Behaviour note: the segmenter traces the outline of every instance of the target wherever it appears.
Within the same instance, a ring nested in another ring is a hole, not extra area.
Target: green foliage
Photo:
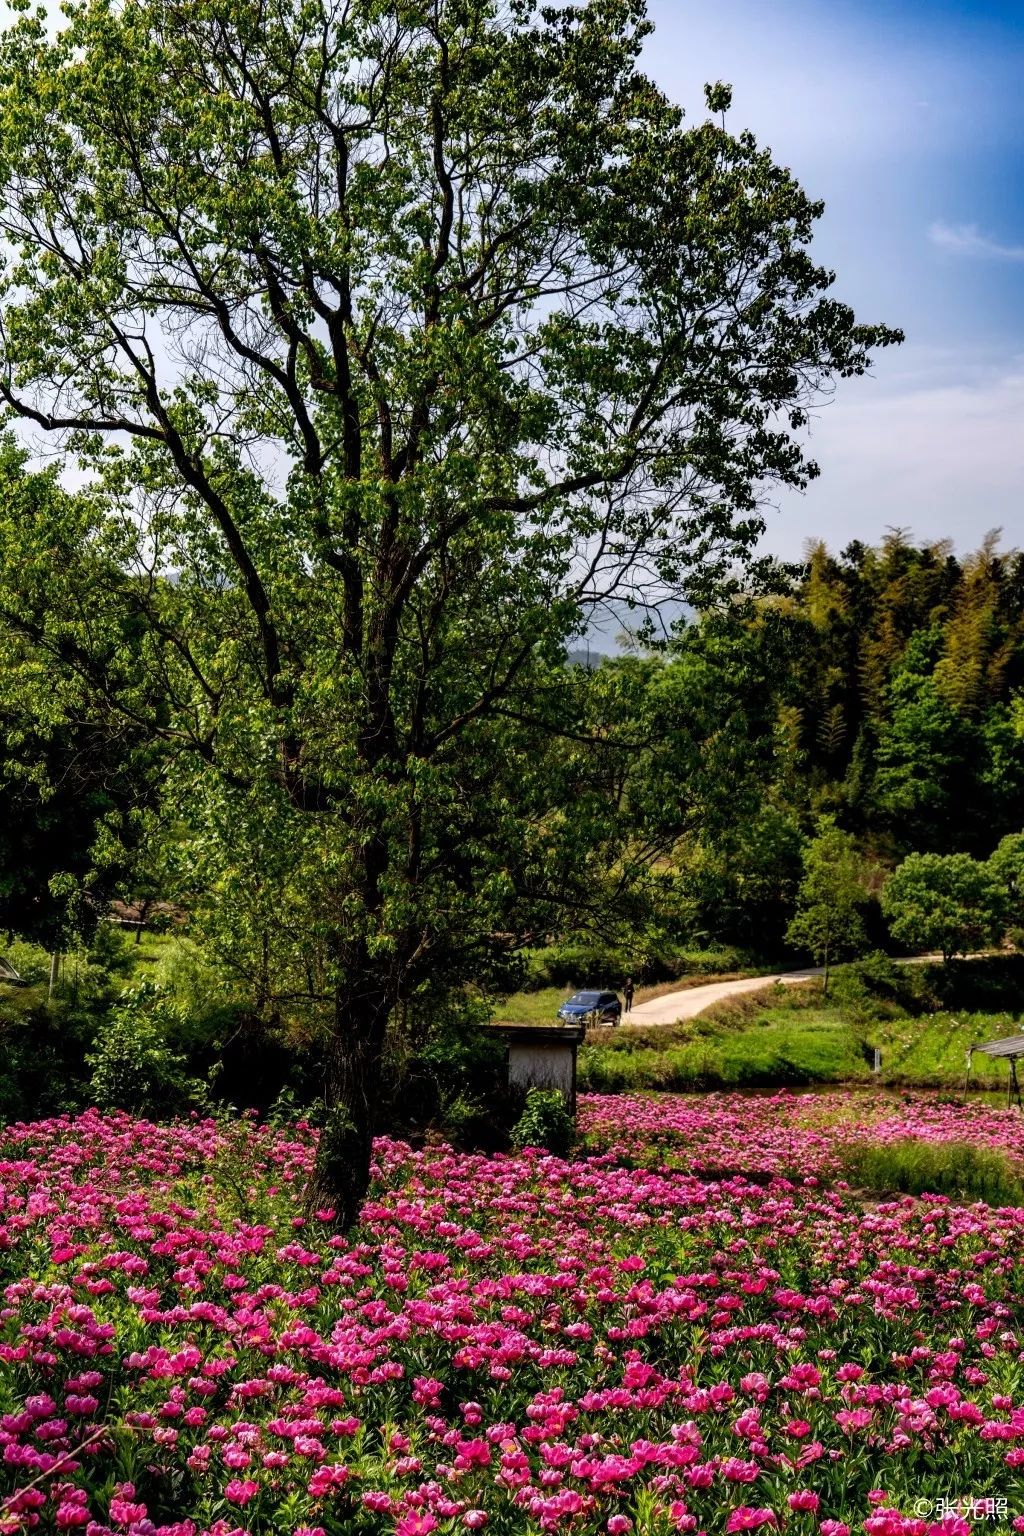
[[[84,1097],[85,1057],[92,1036],[88,1021],[47,1005],[45,985],[15,990],[0,985],[0,1122],[41,1118],[82,1107]]]
[[[1006,902],[1006,915],[1009,927],[1013,929],[1024,928],[1024,832],[1006,835],[1000,842],[988,861],[990,870],[1004,891]]]
[[[528,1147],[542,1148],[558,1156],[564,1157],[568,1155],[575,1141],[575,1125],[560,1091],[533,1088],[528,1091],[523,1112],[512,1131],[511,1140],[514,1147],[521,1150]]]
[[[891,874],[882,891],[881,906],[895,941],[913,951],[940,951],[944,959],[979,950],[996,941],[1005,930],[1007,910],[1004,890],[991,867],[965,855],[912,854]]]
[[[672,1026],[607,1032],[589,1039],[579,1056],[579,1081],[584,1090],[602,1092],[642,1090],[702,1091],[707,1089],[868,1081],[876,1047],[882,1052],[882,1083],[962,1090],[969,1046],[1020,1032],[1024,993],[1024,957],[993,957],[941,965],[898,965],[882,954],[873,954],[837,969],[827,1006],[816,987],[773,987],[724,1001],[697,1017]],[[971,1083],[1006,1093],[1007,1065],[975,1056]]]
[[[127,990],[99,1033],[87,1061],[91,1071],[89,1088],[92,1099],[100,1108],[125,1110],[155,1117],[177,1114],[204,1101],[204,1085],[188,1076],[185,1058],[173,1050],[167,1039],[176,1021],[170,999],[151,982],[145,982]]]
[[[886,1193],[897,1192],[918,1195],[928,1192],[964,1199],[983,1201],[994,1206],[1020,1206],[1024,1200],[1024,1187],[1017,1166],[1005,1153],[966,1142],[935,1142],[908,1138],[883,1143],[867,1141],[844,1145],[841,1153],[846,1177],[853,1183],[876,1192]]]
[[[1019,827],[1024,816],[1024,736],[1015,728],[1015,699],[1024,681],[1024,560],[1018,551],[999,552],[990,536],[976,552],[958,560],[946,541],[915,547],[896,531],[875,548],[854,542],[837,557],[818,544],[793,595],[780,603],[780,621],[792,627],[793,657],[780,691],[791,709],[796,771],[785,791],[807,810],[832,808],[858,837],[891,857],[914,851],[989,853],[994,839]]]
[[[942,631],[936,628],[915,634],[888,687],[886,698],[887,712],[879,727],[873,797],[883,822],[899,829],[901,837],[915,847],[928,846],[937,829],[946,829],[954,826],[957,807],[968,803],[971,787],[971,754],[975,744],[971,722],[963,717],[942,689],[936,676]]]
[[[12,939],[4,945],[0,953],[14,968],[25,982],[33,986],[45,983],[48,979],[50,971],[50,956],[42,946],[23,939]]]
[[[237,990],[232,988],[211,958],[194,940],[175,935],[162,945],[151,975],[154,986],[171,1000],[173,1005],[167,1016],[169,1034],[181,1047],[196,1050],[221,1045],[243,1023],[243,1009]]]
[[[108,925],[98,925],[87,948],[78,946],[61,955],[52,996],[49,988],[51,956],[40,946],[16,938],[3,949],[29,985],[21,987],[0,986],[0,1119],[31,1118],[81,1107],[85,1101],[88,1070],[85,1060],[95,1036],[116,1001],[135,957],[119,932]]]
[[[24,530],[47,526],[51,544],[43,558],[26,558],[24,539],[14,560],[13,589],[0,592],[0,927],[13,929],[51,949],[65,949],[93,933],[106,904],[130,870],[140,807],[151,797],[156,751],[134,720],[92,709],[88,683],[71,668],[56,687],[55,656],[61,647],[60,622],[50,610],[54,591],[43,568],[49,560],[59,566],[70,554],[63,538],[81,536],[82,523],[53,471],[28,473],[26,454],[7,433],[0,435],[0,497],[7,522]],[[122,665],[130,668],[137,639],[126,616],[114,643],[120,647]]]
[[[797,894],[797,910],[787,929],[787,941],[796,948],[808,952],[825,968],[827,985],[829,964],[855,953],[865,945],[866,935],[860,909],[865,899],[862,865],[851,836],[838,828],[833,820],[826,818],[819,825],[817,834],[804,850],[802,879]]]
[[[383,27],[381,7],[286,0],[270,14],[237,0],[207,11],[182,0],[140,0],[129,7],[72,6],[56,21],[21,9],[0,39],[0,234],[11,257],[0,276],[0,386],[9,411],[52,431],[89,490],[46,500],[31,519],[0,506],[0,623],[7,648],[40,647],[35,692],[75,717],[126,723],[169,748],[165,803],[188,822],[180,866],[206,939],[267,1024],[333,1040],[353,1114],[378,1099],[388,1022],[431,975],[450,988],[477,979],[506,951],[556,927],[569,901],[615,913],[624,889],[650,873],[667,834],[700,824],[694,805],[656,793],[668,758],[652,737],[649,792],[608,797],[625,744],[620,688],[606,742],[582,669],[564,668],[564,652],[608,597],[706,600],[730,589],[758,539],[765,486],[805,486],[817,471],[803,452],[807,410],[835,378],[860,375],[898,332],[859,324],[809,250],[821,209],[752,137],[710,119],[690,121],[641,74],[642,8],[604,0],[582,7],[403,4]],[[664,683],[672,752],[724,786],[745,734],[725,727],[691,750],[670,677],[644,692],[649,725]]]
[[[882,951],[873,951],[853,963],[841,966],[834,975],[831,990],[832,1000],[863,1019],[878,1020],[916,1011],[921,999],[921,984],[927,975],[925,967],[899,965]]]
[[[419,1134],[434,1124],[457,1146],[493,1149],[504,1146],[515,1109],[508,1099],[504,1041],[484,1027],[490,1011],[481,1000],[456,993],[446,997],[427,992],[409,1004],[411,1016],[392,1030],[389,1043],[388,1079],[391,1093],[382,1107],[385,1124],[402,1134]]]
[[[750,821],[740,817],[718,837],[703,836],[677,851],[683,877],[694,892],[700,930],[722,943],[738,945],[747,952],[766,957],[777,956],[784,948],[786,927],[791,916],[800,877],[803,836],[799,817],[794,810],[776,805],[771,791]]]
[[[727,1020],[680,1043],[666,1041],[662,1050],[652,1040],[645,1049],[605,1049],[599,1043],[580,1050],[578,1072],[581,1090],[610,1093],[649,1090],[684,1092],[852,1081],[868,1077],[868,1067],[860,1044],[844,1022],[825,1013],[812,1013],[800,1018],[789,1011],[762,1008],[751,1026],[731,1027]]]

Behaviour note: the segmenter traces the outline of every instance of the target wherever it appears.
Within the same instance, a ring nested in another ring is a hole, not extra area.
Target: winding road
[[[709,983],[666,994],[637,1005],[627,1014],[623,1015],[622,1024],[626,1027],[644,1027],[669,1025],[696,1017],[713,1004],[730,997],[765,990],[776,984],[793,985],[823,976],[824,969],[812,967],[785,972],[777,972],[761,976]],[[895,958],[896,965],[915,965],[941,962],[941,954],[929,953],[916,956]],[[986,949],[962,958],[979,961],[1000,952]]]
[[[636,1004],[629,1014],[623,1016],[622,1027],[643,1027],[669,1025],[698,1016],[713,1004],[731,997],[767,989],[775,984],[794,985],[822,975],[822,969],[811,968],[747,978],[709,983],[666,994],[643,1003]]]

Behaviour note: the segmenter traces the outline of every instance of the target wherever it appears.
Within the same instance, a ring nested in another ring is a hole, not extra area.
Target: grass
[[[531,992],[517,993],[496,1003],[493,1014],[494,1023],[555,1023],[558,1008],[577,990],[572,987],[547,987]]]
[[[832,1019],[812,1016],[801,1019],[765,1020],[750,1028],[699,1035],[658,1048],[651,1046],[636,1050],[603,1049],[601,1044],[587,1045],[579,1055],[579,1086],[590,1091],[609,1092],[654,1089],[677,1091],[842,1082],[871,1076],[861,1049],[849,1031]]]
[[[967,1050],[971,1045],[1020,1032],[1020,1020],[1008,1011],[912,1011],[892,1003],[876,1008],[869,996],[822,999],[819,983],[794,987],[776,987],[726,1000],[696,1018],[667,1027],[605,1032],[589,1038],[579,1057],[580,1085],[587,1090],[609,1092],[647,1089],[677,1091],[872,1081],[871,1063],[876,1046],[882,1053],[881,1083],[890,1086],[959,1090],[963,1088]],[[970,1078],[974,1087],[1005,1092],[1009,1076],[1007,1063],[975,1055]]]
[[[49,1000],[49,954],[38,945],[16,941],[0,949],[13,960],[23,976],[29,979],[29,985],[15,986],[0,983],[0,1020],[21,1018],[46,1005]],[[132,935],[123,934],[125,967],[116,974],[115,984],[118,988],[135,983],[144,978],[156,978],[177,941],[175,933],[144,932],[138,944]],[[84,953],[74,951],[62,957],[55,998],[58,1003],[74,1001],[82,973],[89,963]]]
[[[913,1138],[886,1143],[858,1142],[849,1146],[842,1154],[845,1175],[851,1183],[875,1193],[902,1193],[917,1195],[928,1192],[964,1199],[983,1201],[994,1206],[1024,1204],[1024,1188],[1018,1171],[1005,1153],[967,1143],[954,1142],[938,1143]]]

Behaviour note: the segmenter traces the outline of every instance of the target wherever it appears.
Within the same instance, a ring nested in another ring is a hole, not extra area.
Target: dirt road
[[[811,968],[757,977],[711,983],[667,994],[637,1005],[622,1019],[623,1026],[643,1027],[672,1024],[695,1017],[713,1004],[727,998],[767,989],[777,982],[788,986],[823,975],[821,969]]]

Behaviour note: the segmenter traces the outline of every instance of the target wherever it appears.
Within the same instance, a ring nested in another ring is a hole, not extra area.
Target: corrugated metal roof
[[[1003,1038],[985,1044],[973,1046],[972,1051],[994,1057],[1024,1056],[1024,1034]]]

